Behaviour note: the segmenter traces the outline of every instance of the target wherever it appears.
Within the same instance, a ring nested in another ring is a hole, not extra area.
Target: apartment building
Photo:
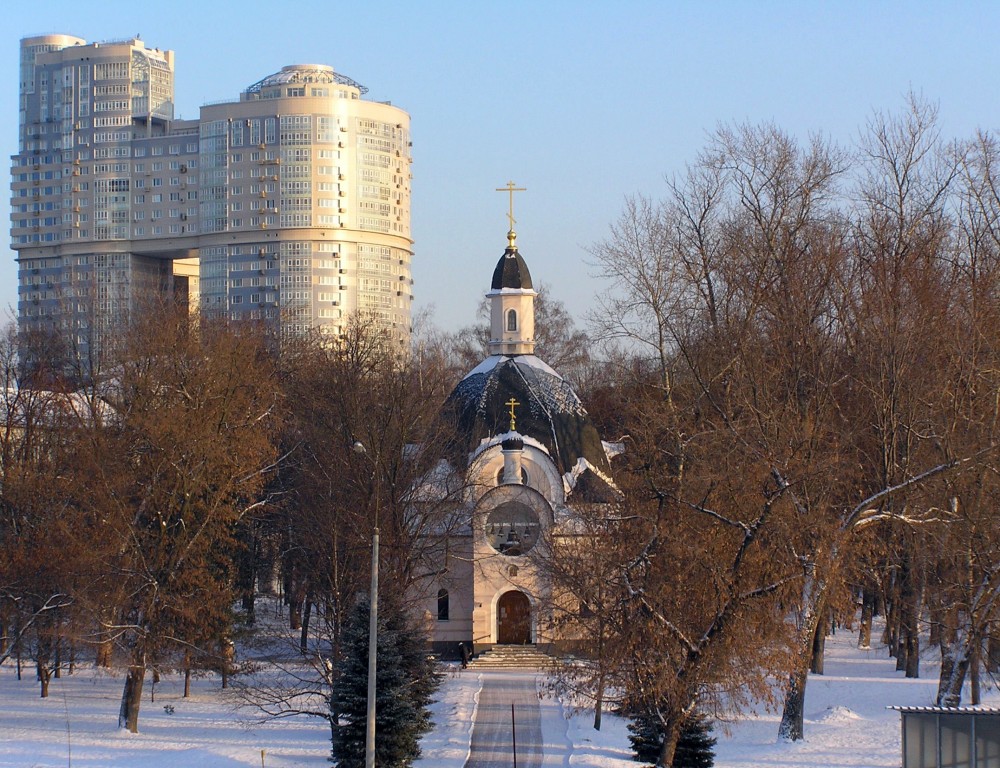
[[[174,52],[147,47],[141,39],[94,43],[66,35],[51,35],[21,40],[19,147],[12,159],[11,240],[19,263],[19,322],[22,330],[69,331],[84,351],[154,297],[173,297],[210,316],[261,321],[288,335],[317,331],[337,336],[353,313],[361,312],[405,341],[409,335],[411,302],[410,163],[409,115],[398,107],[365,99],[366,88],[324,65],[295,65],[257,81],[232,100],[202,106],[198,120],[174,120]]]

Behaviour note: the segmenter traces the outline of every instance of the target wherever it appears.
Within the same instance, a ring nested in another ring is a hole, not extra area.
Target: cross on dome
[[[510,432],[516,432],[516,420],[515,407],[521,404],[512,396],[511,399],[504,404],[509,406],[510,420]]]
[[[499,192],[508,192],[509,196],[509,206],[508,217],[509,223],[508,240],[510,248],[515,248],[516,234],[514,228],[516,221],[513,214],[514,200],[514,193],[520,191],[526,191],[526,188],[520,187],[516,187],[515,183],[511,179],[506,186],[495,190]]]

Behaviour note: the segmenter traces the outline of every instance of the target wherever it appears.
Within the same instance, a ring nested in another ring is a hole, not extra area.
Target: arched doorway
[[[531,644],[531,607],[529,599],[522,591],[509,591],[501,596],[497,604],[497,644]]]

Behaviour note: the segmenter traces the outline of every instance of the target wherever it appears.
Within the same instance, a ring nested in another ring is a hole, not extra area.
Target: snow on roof
[[[561,473],[569,471],[580,456],[585,456],[590,464],[610,475],[610,463],[599,436],[579,398],[570,384],[549,366],[533,355],[492,355],[485,360],[459,382],[449,398],[466,441],[466,452],[475,454],[483,440],[492,440],[499,432],[506,432],[510,422],[509,403],[516,400],[517,429],[522,436],[532,438],[543,445]]]
[[[440,459],[412,488],[410,500],[414,502],[438,502],[456,493],[462,488],[463,478],[445,459]]]
[[[898,711],[905,714],[916,713],[972,715],[977,714],[996,715],[1000,715],[1000,707],[977,706],[955,707],[931,706],[905,706],[889,705],[886,709]]]
[[[544,451],[564,478],[564,486],[589,499],[605,493],[597,488],[601,486],[615,494],[617,490],[611,481],[610,455],[571,384],[535,355],[492,355],[484,360],[458,383],[448,400],[456,418],[460,446],[473,461],[485,450],[509,437],[510,407],[514,400],[517,431],[526,443]]]
[[[469,454],[469,464],[473,462],[488,449],[503,442],[508,439],[514,437],[520,438],[526,446],[530,446],[543,452],[545,455],[550,456],[549,451],[545,445],[539,441],[529,436],[524,435],[518,432],[509,432],[482,439],[477,447]]]
[[[562,476],[565,495],[569,496],[575,487],[579,478],[588,470],[593,473],[607,484],[610,488],[618,490],[612,478],[581,456],[572,468]]]
[[[490,372],[499,365],[509,360],[516,360],[517,362],[545,372],[562,380],[560,374],[539,358],[534,355],[519,355],[515,356],[497,355],[491,355],[484,360],[464,377],[463,381],[478,374],[486,374]]]
[[[625,453],[625,446],[624,442],[620,441],[611,442],[607,441],[602,441],[605,453],[608,457],[610,459]]]
[[[498,364],[510,358],[502,355],[491,355],[483,360],[483,361],[463,377],[463,381],[480,374],[485,374],[491,372]]]

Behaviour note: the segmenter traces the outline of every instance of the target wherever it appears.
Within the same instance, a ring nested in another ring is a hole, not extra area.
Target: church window
[[[448,590],[442,588],[438,590],[437,599],[437,621],[449,621],[450,607],[450,598]]]
[[[524,555],[534,547],[540,536],[540,523],[538,515],[532,508],[518,501],[508,501],[499,505],[487,516],[485,530],[487,540],[494,550],[509,557]]]
[[[529,485],[528,472],[522,465],[521,470],[521,483],[525,485]],[[498,471],[496,477],[496,485],[503,485],[504,469],[502,466]]]
[[[510,309],[507,313],[506,331],[512,332],[517,330],[517,313],[515,309]]]

